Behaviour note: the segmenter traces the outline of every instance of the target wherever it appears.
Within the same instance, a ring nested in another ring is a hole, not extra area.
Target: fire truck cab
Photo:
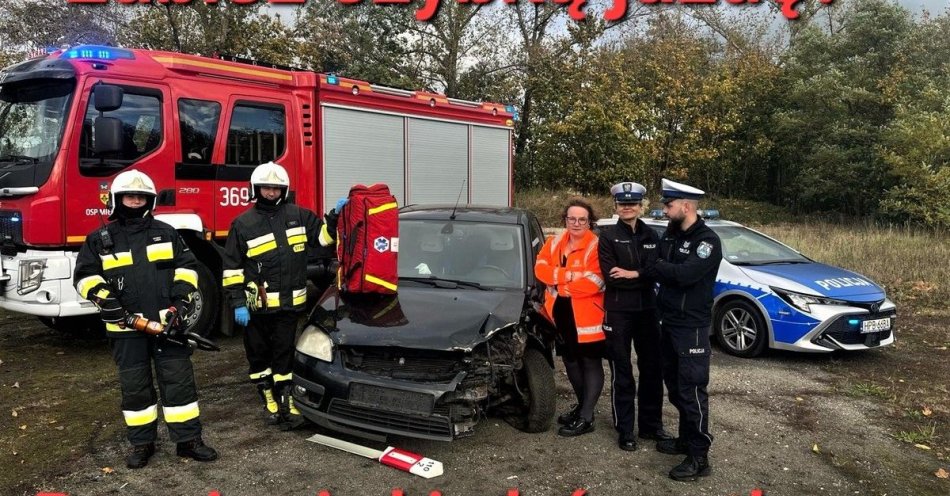
[[[134,168],[151,176],[159,192],[155,216],[179,230],[200,261],[198,309],[189,324],[206,332],[216,320],[220,304],[221,248],[233,219],[248,208],[250,171],[263,162],[276,161],[287,169],[291,179],[291,200],[320,214],[357,183],[385,182],[401,203],[455,202],[512,205],[512,128],[515,110],[504,105],[456,100],[438,94],[390,88],[336,76],[177,53],[81,45],[5,68],[0,74],[0,308],[35,315],[54,327],[80,326],[78,317],[95,314],[95,306],[77,295],[72,280],[76,254],[86,235],[106,222],[109,185],[116,174]],[[230,318],[223,318],[220,327],[229,335]]]

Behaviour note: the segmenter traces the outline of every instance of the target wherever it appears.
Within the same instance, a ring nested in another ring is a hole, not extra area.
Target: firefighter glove
[[[96,304],[100,311],[100,317],[103,322],[120,324],[123,323],[127,315],[127,311],[122,306],[120,302],[114,297],[109,289],[104,285],[100,285],[89,292],[89,299]]]
[[[245,286],[246,302],[246,306],[251,310],[256,311],[259,309],[261,301],[260,287],[255,282],[250,282]]]
[[[334,210],[338,215],[342,210],[348,203],[349,199],[347,197],[343,197],[338,200],[335,205]]]
[[[250,314],[247,307],[239,307],[234,309],[234,314],[235,322],[239,325],[243,326],[247,326],[250,320]]]

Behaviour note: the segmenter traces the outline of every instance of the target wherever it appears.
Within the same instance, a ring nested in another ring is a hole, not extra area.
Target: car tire
[[[205,264],[198,262],[196,270],[198,275],[198,293],[194,298],[193,303],[195,307],[189,319],[188,331],[193,332],[204,337],[210,336],[219,313],[219,307],[220,293],[218,289],[217,279],[213,275],[211,271]]]
[[[528,348],[523,358],[523,367],[520,373],[528,388],[528,398],[525,406],[523,423],[520,428],[523,432],[533,433],[546,432],[550,427],[554,418],[556,397],[554,374],[552,368],[542,353],[533,348]]]
[[[760,355],[768,346],[768,329],[760,312],[753,304],[743,299],[733,299],[726,302],[717,310],[714,325],[714,332],[721,347],[729,354],[744,358],[752,358]]]

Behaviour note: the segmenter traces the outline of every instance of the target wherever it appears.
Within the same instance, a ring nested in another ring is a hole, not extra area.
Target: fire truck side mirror
[[[114,111],[121,107],[123,99],[123,89],[118,86],[106,84],[99,84],[94,87],[94,97],[95,107],[97,111],[104,112]]]
[[[94,122],[94,141],[93,146],[95,154],[101,157],[104,154],[114,153],[122,150],[122,122],[120,119],[108,117],[97,117]]]

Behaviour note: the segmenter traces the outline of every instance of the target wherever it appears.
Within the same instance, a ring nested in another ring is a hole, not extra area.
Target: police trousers
[[[275,313],[253,313],[244,334],[244,344],[249,367],[249,378],[262,389],[269,389],[273,387],[279,391],[291,385],[297,323],[300,313],[295,311],[280,311]]]
[[[706,456],[714,437],[709,432],[709,419],[707,386],[709,381],[710,343],[707,327],[691,328],[661,325],[661,349],[664,379],[671,403],[679,412],[679,439],[687,445],[688,454],[695,456]]]
[[[134,337],[109,340],[113,358],[117,366],[122,395],[121,407],[127,427],[127,436],[132,445],[142,445],[156,441],[158,412],[157,400],[153,384],[153,362],[162,404],[162,412],[172,441],[178,443],[192,440],[201,436],[201,427],[193,367],[190,358],[192,351],[189,347],[167,342],[159,338],[143,335]]]
[[[655,309],[638,311],[608,311],[605,316],[604,329],[607,352],[611,373],[611,393],[614,427],[620,434],[633,434],[635,418],[638,418],[641,432],[655,432],[663,428],[662,414],[663,386],[662,366],[660,352],[660,331]],[[638,391],[631,361],[631,344],[636,353],[640,387]]]

